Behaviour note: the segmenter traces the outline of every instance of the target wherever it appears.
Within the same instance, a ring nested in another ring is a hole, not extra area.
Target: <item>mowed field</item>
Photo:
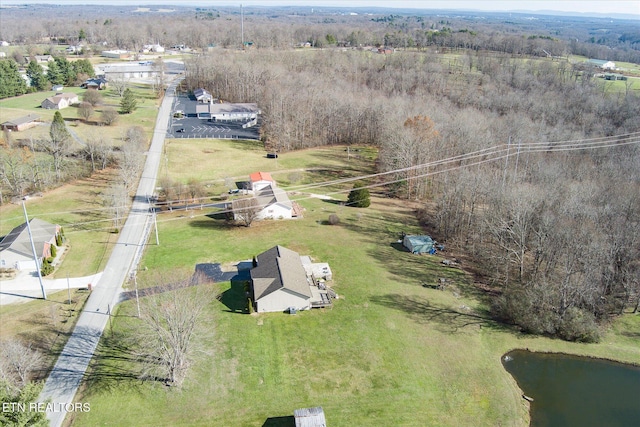
[[[229,225],[204,210],[179,211],[158,215],[160,246],[150,244],[143,259],[138,283],[148,287],[153,277],[171,278],[185,268],[192,271],[198,263],[220,263],[229,268],[279,244],[331,265],[334,288],[340,297],[332,308],[302,312],[294,316],[278,313],[252,315],[245,313],[246,301],[241,283],[216,283],[220,298],[208,305],[198,326],[192,365],[181,389],[138,379],[140,369],[130,352],[126,332],[137,328],[135,301],[122,303],[113,320],[113,331],[107,331],[77,401],[91,403],[91,412],[74,415],[73,425],[200,426],[292,426],[294,409],[322,405],[329,426],[461,426],[523,426],[528,424],[528,405],[511,376],[501,366],[501,355],[514,348],[573,353],[640,363],[640,316],[628,315],[615,322],[600,344],[574,344],[546,338],[523,335],[511,327],[494,322],[487,316],[486,303],[464,271],[441,266],[446,253],[438,256],[416,256],[402,250],[397,241],[400,232],[420,232],[411,203],[374,195],[370,208],[357,209],[313,197],[301,186],[294,197],[305,209],[304,218],[290,221],[264,221],[245,228]],[[197,147],[190,141],[170,141],[167,174],[181,181],[186,171],[214,184],[258,170],[270,171],[282,186],[296,185],[370,173],[373,169],[372,151],[363,149],[358,156],[348,159],[342,146],[286,154],[265,164],[264,152],[249,143],[197,140]],[[451,284],[443,291],[421,286],[438,282],[443,277]],[[331,213],[339,215],[340,225],[327,225]],[[334,192],[338,187],[312,189],[313,193]],[[346,193],[334,196],[346,200]]]

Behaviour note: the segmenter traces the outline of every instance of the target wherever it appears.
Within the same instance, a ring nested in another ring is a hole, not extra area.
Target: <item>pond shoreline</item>
[[[556,352],[540,352],[527,349],[516,349],[501,355],[501,362],[503,367],[515,381],[519,390],[524,404],[529,406],[530,426],[545,425],[584,425],[595,420],[596,425],[622,426],[631,425],[640,415],[640,411],[633,397],[640,393],[640,364],[622,362],[605,358]]]

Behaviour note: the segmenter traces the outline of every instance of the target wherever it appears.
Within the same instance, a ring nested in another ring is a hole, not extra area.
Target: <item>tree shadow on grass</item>
[[[154,362],[147,358],[143,361],[139,355],[137,355],[133,344],[128,342],[126,337],[122,334],[112,334],[106,333],[100,341],[96,353],[84,378],[85,386],[93,392],[97,392],[108,391],[141,385],[143,382],[141,373],[143,369],[143,363],[149,364]],[[160,383],[165,379],[155,379]]]
[[[225,230],[235,228],[237,227],[227,219],[226,213],[214,213],[206,215],[207,219],[194,220],[189,222],[189,224],[191,227],[203,229],[216,229]]]
[[[431,304],[427,299],[414,296],[408,296],[397,294],[387,294],[372,297],[371,301],[376,304],[386,307],[405,312],[409,317],[419,323],[434,323],[439,325],[439,329],[445,332],[458,332],[468,327],[485,328],[493,330],[504,331],[511,330],[511,327],[494,320],[485,313],[477,313],[461,309],[460,311],[450,308]]]
[[[295,416],[282,416],[280,417],[271,417],[266,420],[262,427],[295,427]]]

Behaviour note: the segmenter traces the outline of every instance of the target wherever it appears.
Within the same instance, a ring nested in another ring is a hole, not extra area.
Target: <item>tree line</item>
[[[404,49],[449,48],[493,51],[513,55],[558,56],[577,55],[617,61],[640,62],[640,37],[635,20],[582,17],[558,17],[540,16],[534,21],[524,14],[472,13],[461,11],[454,16],[443,17],[442,11],[418,10],[411,13],[390,13],[384,10],[376,14],[346,15],[341,9],[328,9],[324,12],[311,12],[309,8],[301,7],[296,10],[281,8],[254,8],[245,6],[244,36],[257,48],[286,49],[308,42],[314,47],[346,46],[355,47],[384,45]],[[21,55],[31,54],[39,43],[49,44],[52,49],[59,44],[84,44],[83,54],[101,52],[105,45],[139,52],[144,44],[159,43],[164,46],[185,45],[202,51],[213,45],[228,48],[241,48],[241,32],[240,11],[238,7],[193,8],[176,6],[172,14],[134,14],[127,8],[105,6],[100,9],[34,5],[30,7],[28,19],[21,8],[5,9],[0,38],[25,46]],[[52,13],[56,14],[56,20],[49,19]]]

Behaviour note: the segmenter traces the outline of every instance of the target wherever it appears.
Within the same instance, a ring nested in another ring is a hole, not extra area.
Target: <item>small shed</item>
[[[325,427],[327,426],[324,412],[322,407],[315,407],[309,408],[298,409],[294,411],[295,427]]]
[[[434,240],[430,236],[424,235],[406,235],[403,240],[403,245],[411,252],[415,254],[431,253],[431,254],[435,253]]]

